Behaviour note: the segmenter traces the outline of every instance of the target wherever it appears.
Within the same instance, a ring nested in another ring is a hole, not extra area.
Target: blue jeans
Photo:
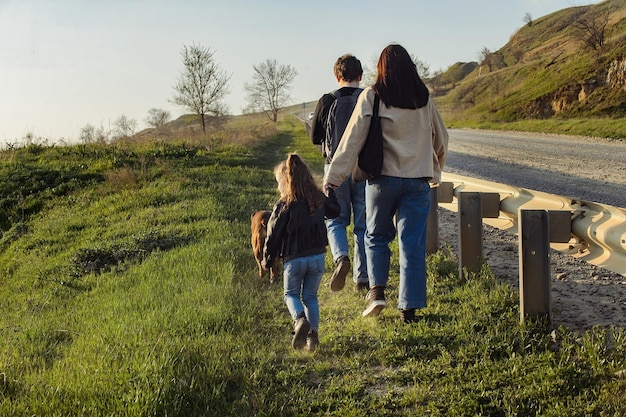
[[[349,256],[349,247],[347,233],[347,228],[350,224],[351,216],[353,216],[353,228],[354,250],[352,263],[353,269],[353,280],[356,282],[368,282],[367,266],[364,239],[365,235],[366,225],[365,192],[365,181],[357,183],[353,182],[351,177],[345,181],[335,190],[335,194],[339,203],[341,211],[340,215],[336,218],[326,220],[327,234],[334,262],[342,256]],[[325,173],[329,165],[325,164]]]
[[[366,188],[367,228],[365,239],[370,286],[387,286],[390,264],[390,254],[389,243],[395,238],[396,232],[393,217],[397,214],[397,230],[399,241],[400,282],[399,286],[398,309],[421,308],[426,307],[426,255],[427,221],[430,205],[430,187],[428,181],[423,179],[381,176],[373,180],[368,180]]]
[[[317,331],[319,324],[319,313],[318,292],[324,271],[325,267],[325,254],[320,254],[303,257],[295,258],[284,263],[283,270],[284,299],[290,314],[294,320],[303,312],[304,312],[311,326],[311,330]]]

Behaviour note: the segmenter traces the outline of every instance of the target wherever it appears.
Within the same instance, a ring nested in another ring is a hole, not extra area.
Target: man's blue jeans
[[[426,307],[426,255],[427,221],[430,205],[430,187],[427,179],[405,178],[381,176],[373,180],[368,180],[366,188],[367,228],[365,239],[370,286],[387,286],[391,252],[388,244],[395,238],[396,230],[393,219],[397,214],[397,231],[399,239],[399,251],[400,279],[398,301],[398,309],[422,308]]]
[[[288,261],[284,263],[283,271],[284,300],[291,316],[294,321],[300,313],[304,312],[311,326],[311,330],[318,330],[320,313],[319,312],[318,292],[319,288],[325,268],[325,254],[321,254],[303,257],[299,257]]]
[[[353,271],[353,281],[367,283],[368,281],[367,266],[364,239],[366,227],[365,188],[365,181],[356,183],[350,177],[345,181],[335,190],[335,194],[339,203],[341,210],[341,214],[336,218],[326,220],[327,234],[334,262],[342,256],[349,256],[349,247],[347,233],[347,228],[350,223],[351,217],[353,217],[353,227],[354,253],[352,261]],[[325,173],[329,165],[325,164]]]

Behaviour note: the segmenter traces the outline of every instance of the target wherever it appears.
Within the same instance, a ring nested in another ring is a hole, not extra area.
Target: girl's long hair
[[[377,77],[374,86],[375,91],[379,94],[381,100],[388,106],[410,109],[414,109],[423,107],[427,104],[429,97],[429,90],[419,76],[416,66],[408,52],[402,46],[395,44],[390,44],[382,52],[377,64]]]
[[[285,202],[285,208],[295,201],[300,201],[305,200],[308,205],[310,214],[312,214],[325,203],[323,194],[316,183],[309,168],[303,160],[296,154],[290,153],[286,160],[277,165],[274,171],[276,177],[279,181],[283,181],[283,186],[279,188],[281,192],[280,201]]]

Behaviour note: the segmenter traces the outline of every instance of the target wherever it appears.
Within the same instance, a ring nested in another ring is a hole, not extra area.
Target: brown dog
[[[271,212],[266,210],[258,211],[251,216],[251,243],[255,259],[257,263],[259,271],[259,277],[262,278],[264,273],[261,263],[263,259],[263,254],[265,241],[267,234],[267,224],[270,218]],[[273,283],[278,273],[278,259],[276,259],[275,263],[269,267],[270,275],[270,282]]]

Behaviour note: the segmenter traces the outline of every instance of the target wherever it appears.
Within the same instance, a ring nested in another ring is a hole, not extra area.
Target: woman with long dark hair
[[[383,139],[383,166],[380,176],[366,181],[366,216],[367,228],[365,243],[370,290],[368,294],[368,305],[362,313],[363,317],[376,316],[386,307],[385,290],[388,280],[391,252],[388,245],[398,234],[400,274],[398,302],[402,320],[408,324],[416,320],[416,310],[426,307],[426,228],[430,202],[430,185],[440,182],[448,144],[448,134],[441,118],[429,96],[429,91],[419,76],[416,66],[408,52],[400,45],[392,44],[383,49],[377,64],[377,77],[374,85],[365,89],[360,96],[339,146],[325,176],[324,189],[335,188],[349,176],[366,139],[371,121],[375,96],[380,98],[379,116],[381,120]],[[398,219],[394,225],[394,215]]]

